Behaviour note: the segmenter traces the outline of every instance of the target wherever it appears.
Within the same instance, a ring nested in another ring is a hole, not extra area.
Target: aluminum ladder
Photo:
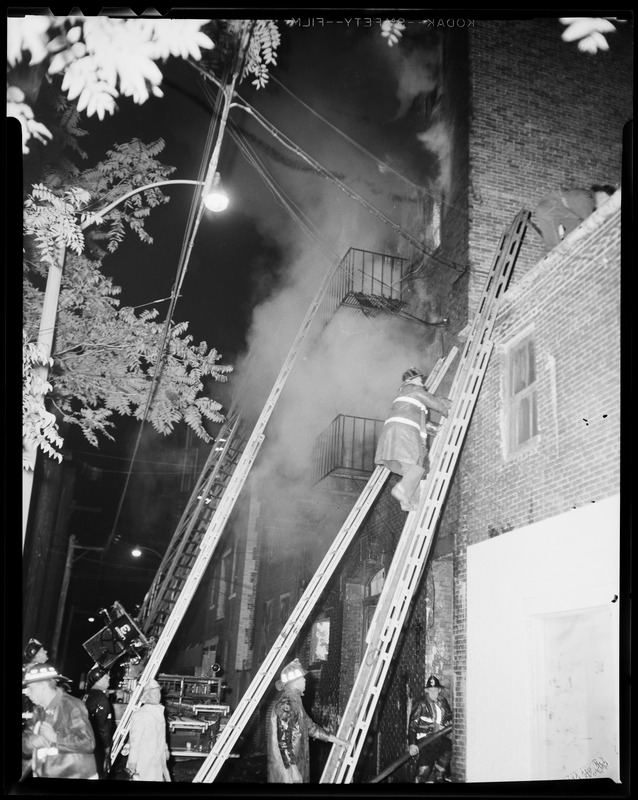
[[[366,647],[355,683],[339,727],[338,736],[351,742],[347,749],[333,744],[320,783],[352,783],[357,763],[370,725],[408,612],[425,567],[442,508],[447,494],[487,367],[493,345],[490,339],[500,299],[506,291],[531,214],[523,209],[503,233],[466,341],[450,394],[452,408],[449,417],[445,420],[432,448],[430,472],[421,486],[421,495],[418,509],[409,513],[378,602],[377,608],[366,637]]]
[[[225,489],[246,443],[240,433],[241,417],[239,412],[231,412],[222,426],[177,527],[139,612],[137,622],[147,637],[159,638],[174,605],[184,587],[198,554],[198,550],[207,527],[222,498]]]
[[[173,537],[173,547],[165,572],[168,582],[160,577],[149,600],[145,617],[156,632],[157,642],[139,678],[113,736],[110,757],[111,765],[115,762],[128,735],[132,714],[139,707],[144,686],[155,676],[185,614],[221,537],[223,530],[265,437],[264,431],[328,289],[342,262],[338,260],[331,265],[308,309],[252,432],[224,487],[217,506],[204,531],[198,544],[188,552],[181,546],[180,537]],[[201,509],[199,494],[194,492],[183,518],[186,531],[195,532],[196,522],[190,522],[192,507]],[[183,555],[186,559],[186,563],[178,563]],[[176,583],[171,586],[170,577]]]
[[[231,757],[232,748],[255,712],[262,697],[272,686],[278,672],[320,597],[388,478],[390,473],[385,467],[377,466],[371,476],[319,566],[256,674],[192,782],[213,782],[227,758]],[[445,359],[440,359],[428,378],[427,387],[431,392],[435,392],[458,351],[454,347]]]

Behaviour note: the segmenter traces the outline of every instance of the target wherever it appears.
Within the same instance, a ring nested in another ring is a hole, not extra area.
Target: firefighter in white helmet
[[[270,707],[267,716],[267,779],[269,783],[308,783],[310,773],[309,750],[309,737],[347,747],[350,743],[330,733],[314,722],[304,709],[301,699],[306,687],[306,673],[297,658],[282,669],[279,680],[275,684],[279,693]]]
[[[450,400],[436,396],[424,388],[426,376],[416,368],[411,368],[403,373],[401,387],[393,402],[390,413],[384,425],[378,444],[375,456],[375,463],[386,467],[392,472],[403,476],[401,481],[394,486],[391,493],[399,502],[404,512],[417,509],[419,484],[426,472],[428,459],[428,435],[431,425],[428,421],[429,409],[435,410],[443,416],[448,416],[451,405]]]

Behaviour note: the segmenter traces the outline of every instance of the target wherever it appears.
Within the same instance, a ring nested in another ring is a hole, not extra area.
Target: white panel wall
[[[471,546],[467,554],[467,737],[467,782],[557,780],[569,777],[609,777],[618,782],[618,680],[619,538],[619,497],[613,497]]]

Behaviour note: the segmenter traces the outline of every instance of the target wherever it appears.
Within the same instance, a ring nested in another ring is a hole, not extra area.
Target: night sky
[[[233,109],[222,145],[218,168],[232,204],[222,215],[207,214],[199,227],[174,321],[188,321],[192,337],[218,350],[223,364],[237,364],[249,346],[258,353],[268,391],[314,294],[332,263],[352,247],[384,251],[382,223],[278,141],[243,109]],[[436,160],[417,138],[424,126],[421,89],[434,86],[435,71],[427,48],[413,49],[413,40],[428,45],[425,33],[411,27],[401,47],[389,48],[378,27],[288,27],[280,23],[282,42],[271,82],[258,91],[246,79],[239,87],[240,95],[263,114],[280,132],[390,219],[397,197],[414,193],[414,184],[428,186],[437,175]],[[182,476],[184,436],[162,437],[146,425],[127,492],[123,492],[129,461],[140,424],[124,419],[117,424],[116,442],[101,441],[99,451],[75,433],[67,438],[78,473],[75,503],[87,508],[74,512],[69,530],[86,546],[101,545],[115,532],[116,542],[103,557],[89,551],[76,561],[68,603],[77,609],[66,655],[68,663],[92,630],[85,621],[88,612],[117,599],[129,607],[142,600],[159,560],[151,552],[130,568],[129,548],[138,543],[163,553],[184,507],[174,502]],[[162,66],[164,96],[139,105],[122,98],[115,116],[82,121],[89,134],[80,143],[89,153],[86,167],[103,158],[108,148],[136,137],[147,143],[163,137],[167,146],[158,159],[177,168],[170,178],[197,179],[212,114],[213,86],[207,91],[195,68],[174,59]],[[121,305],[158,307],[162,320],[174,281],[194,187],[165,186],[171,202],[153,211],[145,226],[155,244],[142,244],[130,233],[115,255],[105,257],[102,268],[122,288]],[[233,134],[237,130],[306,222],[305,230],[292,218],[237,147]],[[235,385],[232,374],[227,384],[213,384],[211,394],[227,408]],[[303,419],[298,422],[308,435],[316,435]],[[342,398],[327,401],[345,412]]]

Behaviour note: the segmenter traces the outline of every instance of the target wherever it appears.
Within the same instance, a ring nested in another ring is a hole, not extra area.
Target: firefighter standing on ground
[[[57,683],[61,680],[66,680],[53,666],[46,664],[35,665],[26,670],[23,680],[23,690],[34,704],[33,716],[22,734],[22,756],[31,758],[33,776],[38,778],[98,779],[94,755],[95,739],[86,707],[81,700],[64,691]]]
[[[439,737],[421,749],[416,745],[419,740],[452,724],[453,716],[448,700],[440,694],[442,689],[439,679],[435,676],[431,676],[427,679],[425,692],[411,711],[409,727],[409,751],[411,756],[417,759],[417,773],[415,779],[416,783],[434,783],[445,782],[451,760],[452,744],[447,735]]]
[[[129,751],[127,767],[131,780],[144,781],[171,782],[167,764],[170,754],[166,738],[165,708],[161,703],[161,685],[155,680],[150,680],[141,694],[141,706],[132,714],[129,736]]]
[[[96,741],[95,755],[100,777],[104,778],[108,776],[110,761],[110,754],[113,729],[113,708],[107,694],[110,681],[110,675],[107,669],[96,663],[88,672],[86,686],[87,692],[82,699],[87,708],[91,724],[93,728]]]
[[[283,669],[275,686],[279,692],[267,715],[267,779],[269,783],[308,783],[310,774],[309,749],[309,737],[347,747],[350,743],[330,733],[315,723],[306,712],[301,701],[306,685],[306,673],[297,658]]]

